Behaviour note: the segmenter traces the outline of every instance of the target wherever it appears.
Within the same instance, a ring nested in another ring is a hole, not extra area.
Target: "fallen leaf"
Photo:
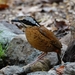
[[[56,71],[58,75],[62,75],[62,74],[64,70],[64,66],[60,66],[60,67],[56,69]]]
[[[69,25],[66,24],[65,21],[57,21],[55,18],[54,24],[57,29],[61,32],[62,32],[69,29]]]
[[[0,10],[4,9],[8,7],[8,5],[4,4],[0,4]]]
[[[0,10],[2,10],[8,7],[12,4],[12,1],[10,0],[0,0]]]

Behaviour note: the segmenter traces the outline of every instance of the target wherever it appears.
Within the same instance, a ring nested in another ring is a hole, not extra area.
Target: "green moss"
[[[3,58],[5,54],[3,48],[2,49],[2,44],[0,42],[0,59],[2,56]]]
[[[8,42],[5,44],[2,43],[3,39],[1,42],[0,40],[0,58],[3,58],[5,56],[5,52],[8,46]],[[1,33],[4,32],[0,30],[0,36],[1,38]]]

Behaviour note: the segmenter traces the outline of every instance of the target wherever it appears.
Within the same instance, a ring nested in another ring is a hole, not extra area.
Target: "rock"
[[[47,59],[43,59],[38,61],[37,62],[32,65],[31,64],[31,69],[33,72],[38,71],[47,71],[52,67],[49,60]]]
[[[18,30],[18,27],[12,24],[10,24],[6,22],[1,22],[0,20],[0,43],[1,43],[4,50],[6,49],[10,41],[16,36],[20,34],[24,34],[23,33],[19,28]],[[8,62],[6,61],[8,61],[7,56],[5,53],[4,57],[3,57],[1,62],[0,63],[0,68],[1,68],[7,65]]]
[[[65,66],[63,75],[75,75],[75,63],[70,63],[66,65]]]
[[[64,54],[63,61],[66,62],[75,62],[75,40],[73,40],[73,41],[69,43],[68,47]]]
[[[57,75],[56,71],[54,70],[50,70],[47,72],[51,75]]]
[[[14,36],[15,36],[17,35],[13,33],[1,23],[0,24],[0,42],[5,43],[8,41],[8,42],[14,38]]]
[[[4,44],[11,41],[17,34],[23,34],[23,32],[18,29],[17,26],[4,22],[0,22],[0,42],[4,43]]]
[[[30,45],[26,39],[25,34],[21,35],[19,35],[14,38],[10,43],[9,45],[6,53],[9,58],[10,62],[10,63],[15,64],[19,65],[18,64],[20,65],[21,63],[23,65],[33,62],[41,52],[42,51],[37,50]],[[49,59],[52,65],[55,65],[58,61],[57,54],[53,52],[49,52],[45,58]]]
[[[23,71],[23,68],[16,66],[7,66],[3,68],[0,70],[0,75],[2,74],[3,75],[13,75],[19,73]]]
[[[47,72],[43,71],[36,71],[38,72],[33,72],[26,75],[51,75]]]
[[[60,42],[66,45],[67,45],[71,42],[71,38],[72,38],[71,32],[70,32],[62,38],[61,37]],[[66,38],[67,38],[67,39],[66,40]]]
[[[3,68],[0,70],[0,74],[7,75],[25,75],[32,72],[40,71],[44,70],[42,71],[48,71],[51,67],[49,60],[45,59],[43,60],[41,60],[33,64],[29,64],[25,66],[21,67],[17,66],[7,66]]]
[[[0,22],[13,33],[18,34],[23,34],[23,33],[17,26],[13,24],[9,24],[9,23],[2,21],[4,22]]]
[[[47,71],[52,68],[52,65],[51,65],[49,60],[44,58],[45,59],[42,59],[36,62],[29,64],[25,66],[23,66],[24,72],[27,73],[39,71]]]
[[[41,52],[33,48],[27,41],[25,37],[25,34],[21,35],[20,35],[16,37],[11,41],[9,45],[6,53],[9,58],[10,62],[10,63],[18,65],[18,64],[21,65],[19,64],[23,65],[27,64],[33,61]]]
[[[54,65],[58,63],[58,60],[57,53],[53,52],[48,52],[46,56],[44,57],[50,60],[49,61],[51,62],[51,65]]]

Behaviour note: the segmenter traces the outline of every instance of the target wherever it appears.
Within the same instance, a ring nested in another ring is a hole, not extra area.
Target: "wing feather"
[[[53,45],[59,49],[63,47],[62,46],[60,42],[56,36],[55,37],[54,33],[43,26],[42,25],[39,29],[39,32],[41,32],[41,34],[48,38],[49,39],[50,39],[52,45]]]

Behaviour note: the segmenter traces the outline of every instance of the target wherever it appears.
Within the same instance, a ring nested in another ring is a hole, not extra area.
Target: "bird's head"
[[[22,24],[23,26],[27,28],[28,27],[36,26],[40,27],[40,25],[33,17],[29,16],[18,16],[20,17],[16,17],[16,18],[10,21],[14,22],[18,22]]]

